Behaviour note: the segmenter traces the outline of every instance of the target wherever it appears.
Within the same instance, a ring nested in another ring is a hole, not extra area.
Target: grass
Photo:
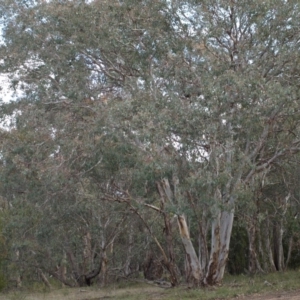
[[[282,273],[274,273],[265,275],[249,276],[242,275],[236,276],[226,276],[222,285],[215,287],[209,287],[201,289],[190,289],[185,285],[175,288],[170,288],[166,289],[144,283],[128,282],[122,282],[117,284],[113,284],[103,289],[98,287],[80,288],[61,288],[46,292],[33,286],[33,290],[21,291],[15,291],[0,295],[0,300],[15,300],[19,299],[34,300],[98,300],[102,299],[133,300],[138,300],[142,299],[149,300],[168,300],[179,299],[183,300],[194,299],[208,300],[221,299],[230,299],[257,294],[263,295],[298,290],[300,289],[300,271],[289,271]]]

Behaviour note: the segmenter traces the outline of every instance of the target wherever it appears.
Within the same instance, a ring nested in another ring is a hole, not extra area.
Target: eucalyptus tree
[[[296,2],[266,1],[254,3],[222,1],[196,3],[174,2],[168,8],[173,14],[172,23],[174,34],[168,33],[169,41],[168,53],[151,61],[149,77],[137,95],[132,95],[131,100],[121,104],[124,119],[123,128],[128,124],[128,132],[138,132],[142,141],[147,141],[145,149],[149,151],[150,155],[159,165],[161,176],[166,176],[170,180],[176,176],[180,180],[173,184],[178,194],[173,212],[177,214],[181,228],[185,228],[185,221],[182,213],[187,207],[194,208],[187,200],[189,194],[197,205],[197,210],[206,217],[199,220],[202,227],[208,216],[211,223],[211,235],[210,258],[207,260],[207,243],[203,230],[199,230],[200,247],[205,246],[198,259],[192,249],[187,230],[181,232],[186,251],[190,255],[191,269],[195,281],[211,284],[221,281],[223,277],[227,258],[236,202],[245,185],[251,184],[256,173],[267,173],[275,163],[299,151],[299,86],[298,79],[299,57],[298,52],[299,44],[298,25],[299,7]],[[172,156],[173,161],[166,166],[164,156]],[[133,111],[131,122],[128,122],[128,114]],[[172,39],[175,33],[177,39],[175,46]],[[158,38],[153,40],[161,45],[162,41]],[[284,9],[277,8],[284,4]]]
[[[275,163],[299,151],[299,31],[299,4],[295,1],[274,0],[270,1],[175,1],[38,1],[26,6],[26,2],[8,0],[1,3],[1,12],[8,17],[4,31],[5,43],[1,46],[2,70],[12,74],[12,85],[23,89],[23,96],[14,106],[15,112],[24,105],[35,114],[38,108],[43,110],[48,129],[55,138],[52,154],[62,157],[62,163],[77,174],[86,175],[89,180],[100,181],[99,170],[106,166],[116,180],[108,187],[115,200],[122,201],[132,210],[131,201],[147,204],[142,207],[160,212],[170,229],[176,217],[188,260],[191,277],[195,284],[216,284],[222,280],[227,260],[235,207],[239,200],[239,195],[258,173],[268,173]],[[187,227],[186,216],[196,225],[199,237],[198,258],[190,237],[195,230]],[[168,230],[170,257],[164,259],[172,271],[172,230]],[[65,181],[69,174],[59,173]],[[91,137],[98,142],[91,144]],[[211,227],[211,238],[207,237]]]

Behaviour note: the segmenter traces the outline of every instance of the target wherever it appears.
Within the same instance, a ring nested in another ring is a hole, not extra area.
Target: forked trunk
[[[179,230],[182,242],[186,253],[188,266],[187,266],[190,271],[190,276],[192,280],[194,285],[199,286],[202,282],[203,278],[203,274],[201,268],[196,252],[190,238],[188,227],[184,215],[180,215],[182,216],[178,216],[177,221],[178,219]]]

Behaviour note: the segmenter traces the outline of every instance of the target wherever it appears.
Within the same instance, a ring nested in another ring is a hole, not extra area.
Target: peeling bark
[[[206,275],[204,282],[205,284],[209,284],[210,285],[214,283],[214,278],[217,272],[218,264],[218,258],[220,250],[220,213],[215,219],[212,224],[212,230],[211,245],[210,258]]]
[[[248,240],[248,249],[249,253],[248,264],[248,270],[250,274],[254,274],[257,272],[263,272],[257,256],[257,253],[255,245],[256,239],[256,235],[257,223],[254,215],[249,221],[248,224],[247,228]]]
[[[230,211],[222,211],[213,223],[212,228],[212,244],[210,260],[207,273],[204,282],[206,284],[213,285],[218,283],[222,281],[224,276],[227,259],[228,259],[229,247],[231,235],[233,223],[234,211],[232,210]]]
[[[184,215],[181,215],[177,217],[179,230],[182,242],[185,249],[188,266],[191,272],[191,275],[193,282],[194,285],[199,286],[202,282],[203,278],[203,274],[201,268],[196,252],[190,238],[188,227]]]

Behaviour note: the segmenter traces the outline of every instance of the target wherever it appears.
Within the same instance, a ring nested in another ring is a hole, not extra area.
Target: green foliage
[[[167,249],[163,215],[186,214],[192,239],[195,245],[203,225],[203,237],[208,243],[213,240],[209,235],[211,223],[224,211],[238,213],[233,229],[228,269],[233,273],[241,273],[247,266],[247,231],[251,226],[264,227],[255,239],[261,239],[265,233],[275,245],[275,231],[284,229],[284,250],[287,254],[287,240],[300,229],[294,216],[299,209],[298,162],[291,161],[299,150],[299,86],[300,58],[298,50],[300,10],[297,1],[203,1],[112,1],[34,1],[2,0],[0,10],[4,22],[3,41],[0,47],[0,71],[9,75],[12,88],[23,91],[14,102],[1,104],[1,119],[13,118],[15,125],[1,130],[0,193],[4,200],[5,221],[3,229],[12,274],[18,270],[34,281],[36,267],[54,275],[65,264],[70,285],[76,281],[74,273],[86,274],[98,265],[101,257],[107,255],[112,269],[122,273],[128,260],[142,262],[155,237]],[[157,182],[168,179],[172,193],[172,203],[163,203],[157,189]],[[133,253],[124,253],[123,244],[128,242],[129,224],[136,224],[132,240],[142,245]],[[184,265],[182,249],[174,232],[173,241],[179,265]],[[287,204],[282,202],[289,193],[291,198]],[[295,254],[291,264],[299,260]],[[19,250],[19,259],[14,257]]]
[[[229,255],[228,262],[228,271],[229,273],[234,275],[239,274],[243,274],[248,268],[248,254],[246,250],[247,248],[248,250],[248,238],[247,233],[244,227],[242,227],[239,223],[237,219],[236,221],[232,231],[232,235],[230,245]]]
[[[7,244],[6,240],[2,231],[4,226],[3,227],[4,216],[3,218],[3,213],[0,213],[0,219],[1,217],[0,224],[0,269],[0,291],[1,291],[7,287],[8,281],[8,277],[6,271],[7,262],[6,260],[8,257],[8,253]]]

